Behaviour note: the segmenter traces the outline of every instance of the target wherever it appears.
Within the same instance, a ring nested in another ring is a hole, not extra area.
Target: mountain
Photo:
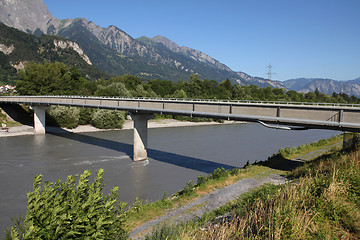
[[[167,38],[159,35],[152,38],[144,37],[135,39],[117,27],[112,25],[106,28],[100,27],[93,22],[83,18],[60,20],[51,15],[51,14],[42,0],[0,0],[0,21],[7,25],[38,36],[42,34],[56,35],[76,42],[88,57],[90,62],[99,69],[109,74],[118,75],[129,74],[138,76],[144,79],[166,79],[176,81],[180,79],[188,79],[191,74],[196,73],[202,78],[212,79],[220,82],[229,79],[234,83],[245,85],[253,84],[262,87],[270,86],[273,87],[283,87],[280,82],[275,82],[260,78],[251,77],[244,73],[238,73],[233,71],[228,67],[210,56],[200,51],[184,46],[180,46]]]
[[[262,78],[258,77],[253,77],[243,72],[237,72],[238,76],[242,79],[237,81],[237,83],[241,85],[253,85],[264,88],[269,86],[273,88],[286,88],[283,83],[284,82],[279,81],[275,81]]]
[[[72,41],[59,45],[69,49],[79,49],[78,56],[88,58],[85,62],[91,63],[95,67],[109,74],[116,75],[128,74],[138,76],[144,79],[164,79],[176,81],[189,78],[190,74],[196,73],[202,78],[212,79],[220,82],[229,79],[234,83],[242,85],[255,85],[259,87],[285,88],[302,92],[314,91],[317,87],[321,92],[331,94],[335,92],[345,92],[350,95],[360,96],[359,84],[360,78],[345,82],[328,79],[292,79],[284,82],[272,81],[258,77],[253,77],[243,72],[236,72],[205,53],[185,46],[181,46],[167,38],[159,35],[152,38],[142,37],[135,39],[117,27],[112,25],[105,28],[97,25],[93,22],[83,18],[61,20],[53,17],[42,0],[0,0],[0,21],[9,26],[37,36],[44,34],[55,35]],[[20,58],[16,59],[14,53],[10,53],[12,44],[2,44],[0,55],[4,62],[9,62],[5,70],[2,63],[0,71],[10,71],[18,63],[30,60],[35,57]],[[43,36],[34,41],[43,41],[51,36]],[[100,74],[92,74],[92,78]],[[36,49],[40,46],[30,46]],[[56,44],[53,39],[51,44]]]
[[[348,83],[351,83],[360,84],[360,76],[359,78],[352,80],[348,81]]]
[[[108,73],[121,75],[126,74],[136,75],[145,78],[152,79],[156,78],[173,80],[186,79],[193,73],[199,74],[201,78],[213,79],[219,81],[223,81],[229,78],[234,82],[237,80],[241,80],[236,72],[234,72],[228,67],[200,51],[186,47],[181,47],[162,36],[157,36],[151,39],[146,37],[138,39],[135,39],[120,29],[114,26],[103,28],[90,21],[82,18],[76,19],[68,19],[60,20],[52,16],[45,5],[42,0],[26,0],[22,1],[14,0],[0,0],[0,21],[7,25],[32,34],[39,35],[43,33],[57,35],[77,42],[79,45],[89,57],[94,66]]]
[[[161,43],[173,52],[178,53],[180,53],[196,61],[204,63],[212,67],[227,71],[232,71],[230,68],[200,51],[187,47],[183,46],[181,47],[167,38],[159,35],[151,39],[152,41],[156,42]]]
[[[339,93],[345,93],[350,96],[354,95],[355,96],[360,97],[360,77],[354,80],[344,81],[336,81],[331,79],[311,78],[300,78],[296,79],[292,79],[282,82],[287,89],[305,93],[310,91],[313,92],[317,89],[321,92],[326,94]]]
[[[44,62],[63,62],[71,66],[76,66],[81,70],[83,75],[91,79],[95,79],[108,76],[93,66],[91,61],[77,43],[60,37],[47,35],[37,36],[26,33],[23,32],[0,23],[0,82],[5,83],[14,83],[17,71],[23,68],[25,63],[29,61]]]
[[[0,21],[4,23],[5,25],[13,27],[25,32],[39,35],[43,33],[52,33],[54,29],[59,26],[59,19],[53,17],[42,0],[0,0]]]

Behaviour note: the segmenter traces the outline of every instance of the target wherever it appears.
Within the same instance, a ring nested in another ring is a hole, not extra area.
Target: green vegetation
[[[182,190],[169,197],[166,192],[161,200],[151,203],[145,203],[137,198],[130,211],[126,212],[126,219],[125,223],[129,231],[142,224],[156,217],[163,215],[167,210],[181,206],[191,202],[193,200],[212,192],[217,188],[221,188],[234,183],[238,180],[255,176],[262,174],[267,170],[267,174],[279,174],[284,172],[277,170],[272,170],[266,167],[258,165],[253,165],[240,169],[226,170],[222,168],[217,169],[206,177],[202,175],[199,175],[196,185],[193,181],[189,181]]]
[[[91,171],[84,171],[76,184],[77,178],[73,176],[69,176],[65,182],[59,180],[55,183],[51,182],[46,182],[41,186],[42,175],[38,175],[34,181],[33,190],[27,194],[28,198],[28,204],[27,213],[24,221],[19,220],[15,221],[15,226],[11,228],[11,237],[9,231],[7,237],[13,239],[116,239],[125,239],[127,234],[123,227],[124,217],[123,212],[126,204],[122,203],[117,203],[118,187],[114,187],[108,196],[104,196],[102,192],[103,187],[102,180],[104,172],[101,168],[97,174],[92,184],[89,179]]]
[[[232,85],[229,79],[219,83],[213,80],[202,79],[196,74],[192,74],[187,81],[180,80],[176,83],[164,80],[150,80],[146,82],[142,81],[139,77],[128,75],[119,76],[108,79],[100,79],[96,81],[89,81],[82,77],[79,71],[73,67],[68,67],[64,64],[60,63],[52,63],[38,64],[33,62],[26,65],[25,70],[19,73],[19,79],[16,90],[22,95],[88,95],[118,97],[154,97],[177,98],[216,99],[241,100],[272,101],[290,101],[313,102],[352,103],[360,103],[360,99],[342,94],[327,95],[317,91],[304,94],[293,91],[285,91],[284,89],[270,88],[259,88],[255,86],[248,86]]]
[[[91,124],[95,127],[103,129],[113,129],[118,128],[116,129],[121,129],[125,121],[126,113],[122,111],[110,110],[97,110],[93,115],[91,122]]]
[[[86,125],[90,124],[96,128],[105,129],[121,129],[125,121],[126,116],[126,112],[122,111],[110,110],[105,110],[84,108],[61,106],[51,106],[49,110],[47,111],[46,124],[52,126],[62,127],[70,129],[76,128],[79,125]]]
[[[349,239],[358,239],[360,235],[360,151],[350,152],[341,152],[335,149],[330,149],[328,153],[295,169],[288,174],[293,179],[291,183],[281,186],[276,186],[268,184],[242,195],[236,200],[200,218],[187,223],[172,225],[166,224],[155,228],[152,234],[145,239],[338,239],[342,238]],[[316,149],[327,145],[340,137],[336,137],[327,141],[321,141],[306,147]]]
[[[52,106],[48,112],[50,116],[49,120],[52,125],[54,125],[64,127],[71,129],[77,127],[80,119],[80,112],[79,108],[74,107],[58,106]]]
[[[75,68],[68,68],[65,64],[61,63],[57,63],[51,64],[52,63],[38,64],[33,62],[27,64],[25,70],[19,72],[19,79],[16,86],[16,89],[19,95],[75,95],[77,94],[82,95],[86,95],[87,91],[84,89],[85,79],[81,77],[80,72]]]

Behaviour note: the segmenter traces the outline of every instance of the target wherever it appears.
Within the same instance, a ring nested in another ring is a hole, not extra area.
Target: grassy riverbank
[[[254,177],[257,176],[263,176],[273,174],[281,174],[285,172],[283,171],[269,168],[264,166],[256,165],[250,165],[242,169],[235,169],[231,170],[217,169],[206,177],[199,175],[196,183],[189,181],[184,188],[184,189],[169,197],[165,192],[163,198],[159,201],[151,203],[143,203],[141,200],[137,199],[127,213],[126,221],[127,229],[130,231],[142,224],[164,214],[167,210],[181,207],[203,196],[212,192],[217,189],[233,184],[241,179]]]
[[[322,140],[316,143],[295,148],[281,150],[265,162],[249,166],[244,169],[231,171],[250,175],[270,171],[276,171],[281,174],[287,174],[293,181],[283,186],[265,185],[257,189],[242,195],[235,201],[231,202],[226,205],[195,220],[182,224],[158,226],[147,239],[265,239],[306,239],[310,238],[331,239],[343,238],[348,239],[358,239],[360,235],[360,151],[350,152],[341,152],[337,144],[342,142],[342,137],[338,136],[328,140]],[[291,171],[284,171],[273,169],[281,164],[281,161],[287,161],[325,148],[327,152],[325,155],[322,151],[313,161],[309,161]],[[200,188],[197,184],[188,198],[182,197],[185,201],[190,201],[189,198],[196,198]],[[219,179],[219,188],[228,182],[226,175]],[[180,197],[175,204],[184,204]],[[138,218],[141,219],[142,212],[138,211]],[[230,171],[227,176],[233,176]],[[165,198],[161,201],[171,201]],[[205,182],[204,188],[208,189]]]

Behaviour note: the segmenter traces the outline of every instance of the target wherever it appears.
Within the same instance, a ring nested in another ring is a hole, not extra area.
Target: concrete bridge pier
[[[134,134],[133,151],[134,155],[133,156],[133,160],[134,162],[147,160],[148,159],[147,155],[147,151],[148,127],[148,120],[152,119],[153,118],[153,114],[132,113],[131,117],[134,122]]]
[[[34,106],[34,105],[30,107],[34,110],[34,130],[35,134],[45,134],[45,125],[46,127],[45,120],[45,111],[50,107],[46,106]]]

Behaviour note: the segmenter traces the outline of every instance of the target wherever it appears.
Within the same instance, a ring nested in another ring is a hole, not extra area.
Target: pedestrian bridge
[[[35,133],[41,134],[45,134],[45,110],[51,105],[95,108],[128,111],[134,121],[134,161],[147,159],[146,147],[147,145],[147,121],[151,118],[154,113],[162,114],[181,115],[188,116],[251,122],[257,122],[267,127],[290,130],[321,129],[325,129],[341,131],[360,132],[360,105],[321,103],[277,102],[241,101],[213,100],[183,99],[137,98],[124,98],[69,96],[6,96],[0,98],[0,103],[21,104],[30,105],[34,110],[34,119]]]

